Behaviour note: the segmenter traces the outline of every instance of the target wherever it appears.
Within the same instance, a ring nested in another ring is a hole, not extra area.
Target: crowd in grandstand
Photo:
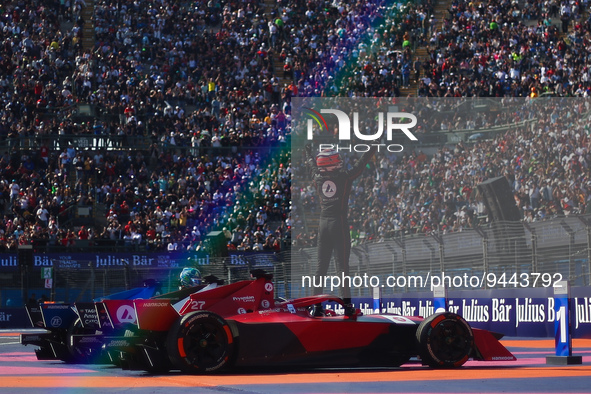
[[[588,22],[581,18],[579,3],[573,1],[529,2],[523,11],[513,2],[496,1],[485,3],[454,1],[441,30],[434,32],[430,39],[433,49],[429,61],[422,65],[426,71],[419,90],[419,95],[427,95],[455,97],[466,96],[537,96],[547,92],[563,96],[588,96],[590,92],[588,58]],[[558,15],[564,22],[558,23]]]
[[[1,132],[11,140],[33,135],[84,135],[129,136],[148,135],[153,143],[149,151],[127,154],[109,151],[78,151],[71,145],[57,153],[42,145],[39,153],[14,149],[3,153],[2,166],[3,238],[2,247],[11,249],[32,239],[52,245],[74,246],[77,240],[106,239],[132,245],[144,245],[150,250],[200,250],[207,232],[226,225],[229,247],[240,250],[278,250],[290,229],[283,225],[289,206],[290,161],[280,149],[268,150],[286,145],[288,119],[278,97],[272,90],[277,81],[270,72],[272,65],[265,46],[270,42],[266,27],[258,35],[247,30],[260,28],[255,16],[260,6],[253,3],[240,10],[216,2],[179,5],[175,2],[155,1],[128,3],[102,1],[95,4],[96,47],[85,51],[82,46],[82,2],[77,2],[70,8],[27,0],[2,7],[2,113]],[[64,227],[71,206],[92,206],[95,201],[107,206],[105,228]],[[106,116],[91,122],[74,122],[69,111],[75,103],[97,104]]]
[[[95,48],[83,49],[84,1],[52,1],[20,0],[0,5],[0,134],[11,143],[0,159],[0,249],[13,250],[20,244],[38,242],[69,247],[81,241],[102,239],[153,250],[201,250],[207,232],[222,230],[232,250],[279,250],[291,232],[291,160],[289,147],[292,96],[394,96],[420,78],[418,96],[535,96],[547,92],[561,96],[588,96],[591,91],[588,66],[589,22],[583,18],[586,3],[563,1],[528,1],[521,10],[515,2],[493,0],[481,3],[453,0],[446,21],[436,21],[430,0],[395,8],[384,2],[331,2],[284,0],[270,8],[263,2],[145,0],[136,2],[94,1]],[[398,232],[412,233],[459,231],[472,225],[484,212],[474,196],[475,186],[485,178],[502,174],[510,179],[526,220],[586,210],[589,195],[587,131],[582,124],[559,129],[559,122],[537,132],[509,132],[491,141],[442,148],[432,158],[417,150],[383,158],[360,181],[351,200],[352,231],[378,240]],[[21,150],[17,140],[32,136],[86,135],[148,137],[152,146],[144,151],[85,151],[66,144],[55,151],[43,140],[35,150]],[[96,203],[106,206],[104,227],[72,226],[67,220],[73,206],[92,206]],[[77,103],[95,104],[102,115],[92,122],[76,122]],[[428,46],[429,58],[426,62],[413,57],[413,47]],[[305,188],[301,193],[304,203],[313,192]],[[275,63],[283,65],[283,75],[276,75]]]

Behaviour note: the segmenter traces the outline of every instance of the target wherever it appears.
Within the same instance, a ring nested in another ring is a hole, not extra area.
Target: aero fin
[[[474,340],[476,354],[472,357],[477,360],[486,361],[515,361],[516,357],[497,340],[491,332],[484,330],[473,328]]]

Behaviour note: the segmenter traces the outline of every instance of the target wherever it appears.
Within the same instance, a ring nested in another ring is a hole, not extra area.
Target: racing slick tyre
[[[74,363],[87,364],[93,362],[97,352],[93,352],[91,349],[77,346],[73,344],[72,337],[73,335],[82,334],[94,334],[96,330],[90,330],[83,328],[82,323],[80,318],[77,318],[68,328],[66,338],[66,345],[68,352],[66,356],[61,360],[68,363]]]
[[[228,365],[233,353],[234,342],[230,327],[224,319],[215,313],[204,311],[199,311],[188,314],[177,320],[168,333],[166,348],[173,366],[186,373],[210,373],[222,369]]]
[[[448,312],[433,314],[424,320],[417,328],[416,335],[419,345],[419,354],[423,363],[435,368],[450,368],[459,367],[465,363],[471,355],[474,344],[474,338],[472,330],[468,323],[460,316],[456,314]]]

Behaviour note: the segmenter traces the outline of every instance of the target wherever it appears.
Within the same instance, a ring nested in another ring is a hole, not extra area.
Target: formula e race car
[[[104,300],[101,304],[104,309],[107,319],[101,323],[101,327],[108,326],[107,330],[100,333],[74,333],[71,337],[71,346],[85,353],[96,353],[100,348],[108,355],[111,361],[127,369],[143,369],[154,373],[168,371],[171,367],[165,348],[168,331],[183,315],[197,311],[207,310],[222,316],[232,316],[238,314],[246,314],[270,308],[275,304],[272,276],[261,270],[254,270],[251,274],[256,279],[240,281],[222,286],[220,281],[209,281],[208,285],[195,291],[182,300],[169,298],[165,295],[150,299],[120,300]]]
[[[421,360],[422,364],[437,368],[453,368],[462,366],[468,359],[506,361],[517,359],[498,341],[501,336],[488,331],[472,328],[461,316],[447,312],[435,314],[426,318],[383,314],[363,316],[359,310],[345,314],[323,313],[321,317],[310,311],[314,304],[334,302],[342,306],[343,300],[330,296],[314,296],[278,303],[273,308],[223,317],[211,311],[195,311],[184,315],[173,324],[167,335],[165,348],[172,368],[188,373],[208,373],[225,369],[245,367],[269,368],[274,367],[301,368],[328,367],[394,367],[407,363],[413,356]]]

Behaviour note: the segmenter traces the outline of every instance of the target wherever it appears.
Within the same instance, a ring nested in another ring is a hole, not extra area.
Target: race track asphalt
[[[318,393],[553,393],[591,393],[591,340],[575,339],[573,343],[573,354],[583,356],[583,364],[559,366],[546,364],[546,356],[554,354],[554,340],[511,338],[502,340],[503,344],[519,359],[513,362],[479,362],[469,361],[464,367],[454,370],[433,370],[417,364],[407,364],[400,368],[364,370],[359,369],[337,370],[326,369],[296,373],[258,372],[192,376],[174,372],[164,375],[152,375],[139,371],[125,371],[110,365],[84,365],[66,364],[60,361],[37,361],[33,346],[20,346],[17,331],[0,330],[0,393],[157,393],[161,394],[184,393]]]

